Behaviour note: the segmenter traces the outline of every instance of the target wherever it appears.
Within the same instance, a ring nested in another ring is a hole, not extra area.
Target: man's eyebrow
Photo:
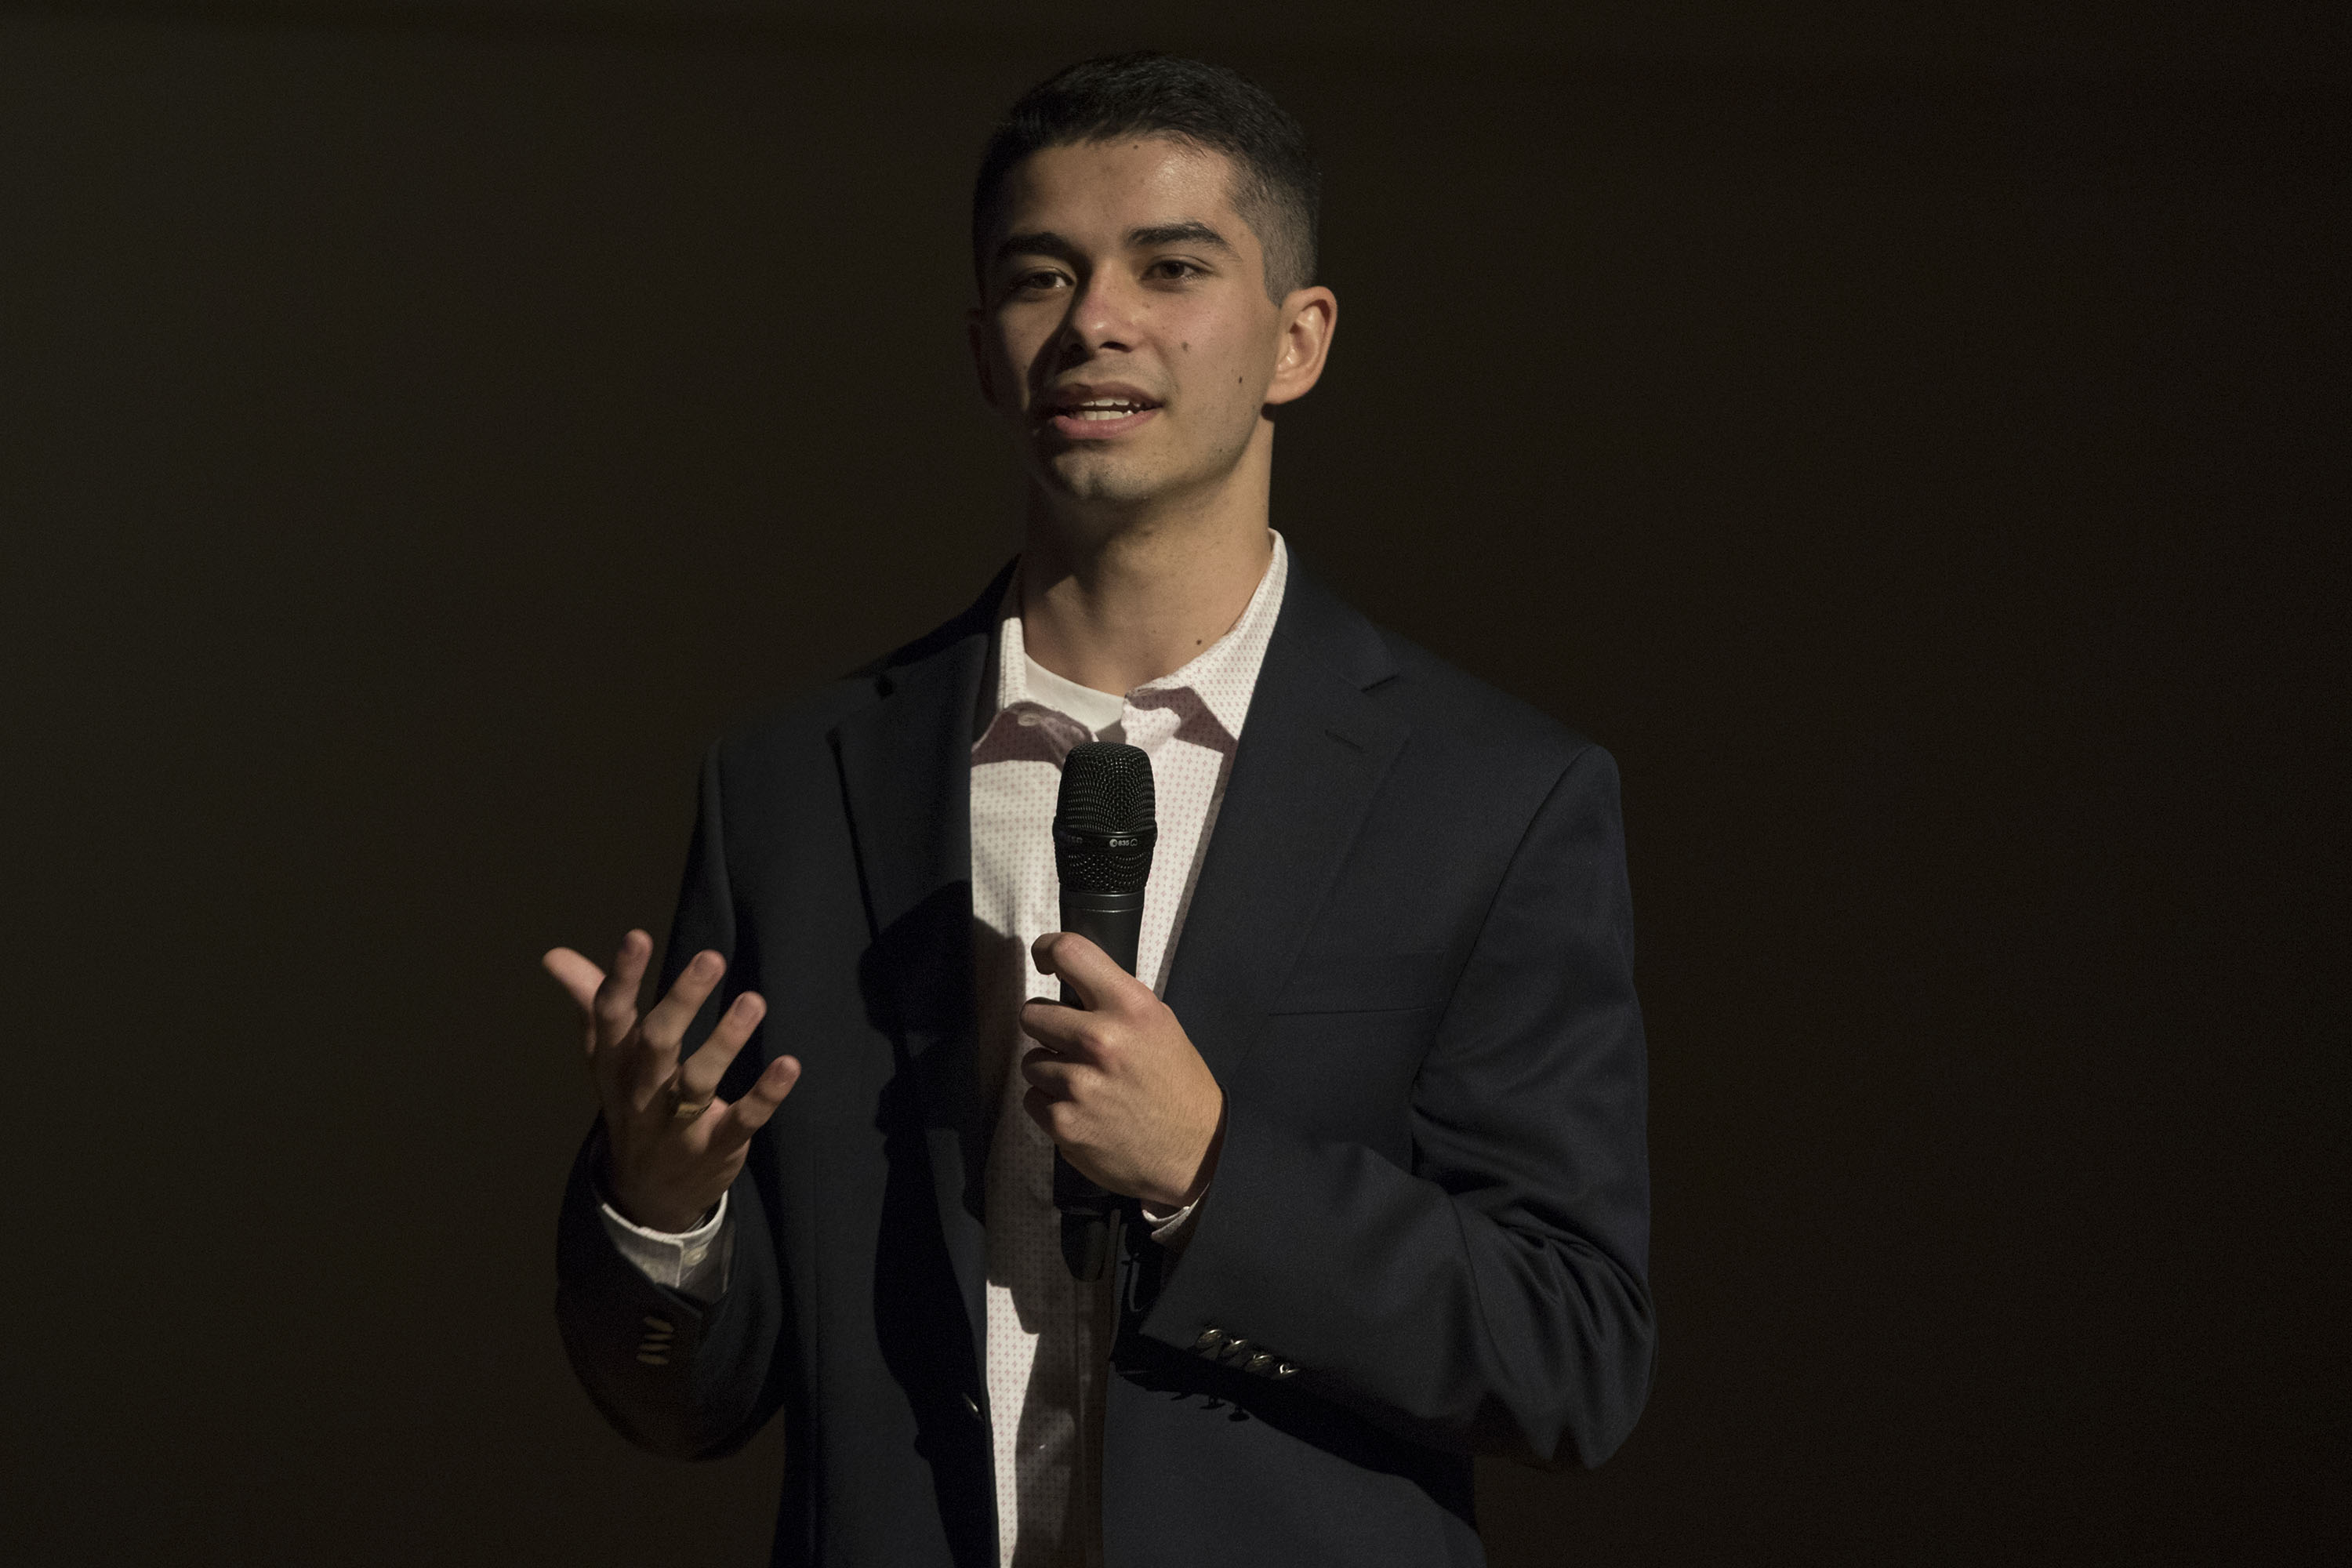
[[[1131,247],[1142,248],[1178,245],[1193,245],[1219,250],[1230,255],[1238,255],[1235,247],[1213,227],[1197,220],[1132,229],[1127,237]]]
[[[1066,238],[1052,231],[1033,231],[1006,236],[996,247],[993,258],[1000,262],[1017,255],[1045,255],[1065,258],[1075,257],[1077,247]]]
[[[1130,248],[1147,248],[1180,245],[1194,245],[1238,257],[1237,249],[1212,226],[1196,219],[1129,230],[1126,239]],[[1079,248],[1069,239],[1053,231],[1033,231],[1008,235],[995,247],[994,259],[1000,263],[1014,256],[1037,255],[1076,259]]]

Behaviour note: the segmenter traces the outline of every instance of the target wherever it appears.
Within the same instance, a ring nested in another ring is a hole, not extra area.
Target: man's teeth
[[[1097,421],[1122,418],[1143,409],[1146,405],[1132,403],[1110,401],[1097,401],[1074,405],[1066,411],[1083,420]]]

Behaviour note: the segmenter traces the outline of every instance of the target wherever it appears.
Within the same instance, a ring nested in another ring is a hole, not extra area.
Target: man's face
[[[1006,175],[991,249],[982,258],[983,300],[973,315],[973,346],[985,397],[1012,427],[1034,481],[1079,505],[1119,510],[1213,489],[1235,469],[1268,405],[1302,395],[1319,373],[1329,310],[1302,330],[1293,321],[1303,296],[1330,297],[1323,289],[1297,290],[1279,305],[1266,295],[1262,243],[1232,205],[1232,164],[1221,154],[1155,136],[1049,148],[1030,156]]]

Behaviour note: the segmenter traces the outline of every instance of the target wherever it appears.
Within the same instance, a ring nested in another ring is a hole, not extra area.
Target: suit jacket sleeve
[[[725,1289],[706,1303],[653,1283],[615,1247],[601,1218],[598,1175],[604,1157],[601,1126],[591,1132],[570,1174],[559,1223],[557,1318],[569,1357],[591,1400],[621,1434],[654,1452],[682,1458],[713,1457],[740,1447],[773,1414],[781,1399],[769,1384],[784,1307],[771,1230],[756,1183],[740,1175],[728,1194],[733,1253]],[[688,1031],[688,1052],[706,1037],[733,995],[752,984],[738,971],[733,911],[727,874],[719,770],[715,748],[703,769],[698,815],[678,909],[658,984],[664,993],[694,953],[713,947],[729,958],[730,973]],[[742,1074],[731,1069],[721,1094],[740,1094]],[[758,1052],[747,1045],[736,1067],[756,1068]]]
[[[1655,1338],[1646,1282],[1647,1200],[1643,1032],[1632,982],[1632,941],[1615,765],[1606,752],[1590,745],[1574,754],[1529,823],[1494,896],[1412,1091],[1412,1168],[1405,1169],[1360,1144],[1318,1142],[1289,1126],[1275,1109],[1232,1097],[1213,1190],[1141,1326],[1145,1335],[1192,1353],[1234,1360],[1229,1341],[1241,1338],[1251,1371],[1291,1373],[1297,1385],[1422,1442],[1549,1463],[1603,1460],[1628,1433],[1646,1397]]]

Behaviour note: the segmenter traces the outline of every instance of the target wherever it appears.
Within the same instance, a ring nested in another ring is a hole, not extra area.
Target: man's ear
[[[1333,290],[1319,285],[1294,290],[1285,298],[1280,310],[1281,331],[1274,376],[1264,401],[1268,405],[1284,404],[1302,396],[1317,384],[1325,365],[1336,324],[1337,302]]]

